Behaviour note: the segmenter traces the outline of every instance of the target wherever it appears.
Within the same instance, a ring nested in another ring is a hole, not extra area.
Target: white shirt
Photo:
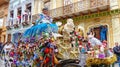
[[[4,47],[4,51],[6,52],[11,50],[13,45],[11,44],[8,45],[7,43]],[[7,50],[8,49],[10,50]]]

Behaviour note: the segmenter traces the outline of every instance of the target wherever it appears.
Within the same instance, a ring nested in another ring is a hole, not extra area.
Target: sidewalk
[[[4,61],[0,59],[0,67],[5,67],[4,62]]]
[[[119,64],[117,63],[113,66],[115,67],[119,67]],[[112,67],[112,66],[111,65],[111,67]]]

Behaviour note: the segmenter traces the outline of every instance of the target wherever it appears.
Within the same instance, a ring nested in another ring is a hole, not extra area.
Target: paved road
[[[0,59],[0,67],[5,67],[4,62],[4,61]]]
[[[4,62],[4,61],[0,59],[0,67],[5,67]],[[116,64],[115,65],[114,67],[119,67],[118,63]],[[111,67],[112,67],[112,66],[111,65]]]
[[[116,63],[114,67],[119,67],[119,66],[118,62],[117,65]]]

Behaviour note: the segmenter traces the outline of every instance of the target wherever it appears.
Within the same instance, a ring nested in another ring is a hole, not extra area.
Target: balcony
[[[109,10],[110,6],[110,0],[84,0],[74,3],[61,7],[54,9],[50,10],[50,14],[52,18],[57,19],[69,17],[80,15],[84,15],[98,12],[102,11]]]
[[[64,6],[54,9],[50,10],[50,15],[54,20],[58,20],[62,18],[65,18],[74,16],[83,15],[81,16],[90,14],[94,13],[97,13],[98,11],[98,13],[102,11],[110,10],[110,0],[82,0],[84,1],[79,1],[75,3],[74,3]],[[40,15],[36,14],[32,16],[32,22],[34,23],[36,19],[40,18],[39,17],[39,16]]]

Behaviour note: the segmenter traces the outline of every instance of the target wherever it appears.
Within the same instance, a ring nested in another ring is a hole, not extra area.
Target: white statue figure
[[[72,19],[68,19],[66,25],[65,23],[63,31],[66,31],[68,34],[74,30],[75,26]]]
[[[88,35],[88,39],[90,44],[91,44],[92,47],[97,46],[101,46],[102,44],[102,42],[93,36],[95,35],[91,33],[86,34]]]

